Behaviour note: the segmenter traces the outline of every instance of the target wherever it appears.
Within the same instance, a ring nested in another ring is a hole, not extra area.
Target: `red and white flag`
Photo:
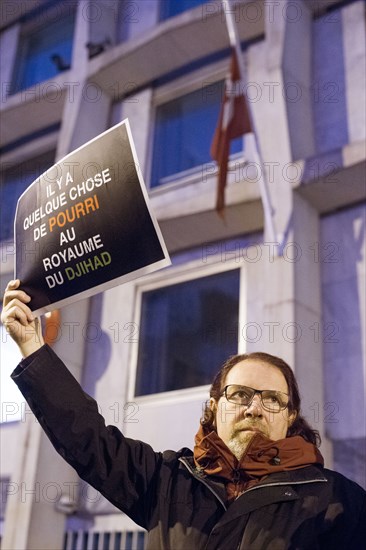
[[[231,141],[245,134],[253,131],[246,99],[240,85],[241,81],[237,55],[233,47],[230,69],[230,73],[225,84],[225,91],[217,126],[215,131],[211,145],[211,157],[217,161],[219,171],[218,176],[216,210],[221,216],[225,207],[225,190],[226,184]]]

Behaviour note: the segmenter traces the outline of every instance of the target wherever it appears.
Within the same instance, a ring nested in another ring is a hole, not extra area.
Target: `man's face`
[[[290,415],[287,408],[277,413],[270,412],[264,409],[262,405],[260,395],[255,394],[251,403],[247,406],[229,403],[224,394],[217,402],[211,398],[211,406],[216,412],[216,426],[218,435],[231,450],[239,460],[250,441],[256,432],[260,432],[270,439],[275,440],[285,438],[288,428],[295,418],[295,414]],[[288,389],[286,381],[280,370],[264,361],[247,359],[238,363],[228,372],[224,385],[234,384],[251,387],[260,390],[274,390],[288,394]]]

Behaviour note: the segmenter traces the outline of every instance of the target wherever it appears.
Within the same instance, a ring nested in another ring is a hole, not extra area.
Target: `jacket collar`
[[[304,484],[316,482],[327,482],[328,480],[325,474],[323,467],[319,465],[310,465],[295,470],[273,473],[258,483],[254,488],[259,488],[273,485]],[[206,480],[212,478],[201,469],[196,466],[193,455],[179,457],[179,460],[194,477],[199,480],[205,479]],[[247,492],[254,489],[248,489]]]
[[[230,519],[233,513],[236,518],[244,513],[248,513],[258,508],[258,496],[262,505],[287,500],[296,500],[298,497],[295,486],[313,483],[327,483],[328,479],[325,475],[322,467],[317,465],[312,465],[290,471],[285,471],[274,473],[264,479],[246,490],[234,501],[230,507]],[[224,484],[212,476],[206,475],[201,469],[196,466],[193,455],[189,456],[183,456],[178,459],[191,474],[194,478],[205,485],[214,495],[226,511],[228,509],[227,500],[226,489]],[[271,488],[270,492],[262,493],[261,489],[265,489]],[[245,496],[245,501],[240,497]]]

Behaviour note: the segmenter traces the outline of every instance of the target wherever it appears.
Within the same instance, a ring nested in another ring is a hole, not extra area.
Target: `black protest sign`
[[[167,265],[170,261],[159,227],[149,207],[147,194],[141,175],[128,121],[125,120],[68,155],[44,173],[23,193],[18,202],[15,220],[15,277],[21,280],[21,287],[32,297],[31,308],[36,313],[42,313],[69,304],[77,299],[87,297]]]

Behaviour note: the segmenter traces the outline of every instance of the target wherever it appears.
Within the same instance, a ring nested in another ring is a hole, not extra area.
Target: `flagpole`
[[[249,105],[248,110],[252,131],[251,138],[252,150],[255,164],[259,166],[260,173],[259,184],[265,219],[265,225],[268,231],[268,235],[272,243],[277,243],[277,237],[274,220],[274,209],[272,205],[266,176],[263,163],[261,158],[259,145],[255,128],[253,117]],[[236,26],[230,4],[230,0],[222,0],[222,7],[225,15],[225,19],[231,47],[234,48],[236,53],[241,82],[244,83],[244,76],[245,72],[243,62],[243,58]],[[244,139],[247,141],[249,136]]]

